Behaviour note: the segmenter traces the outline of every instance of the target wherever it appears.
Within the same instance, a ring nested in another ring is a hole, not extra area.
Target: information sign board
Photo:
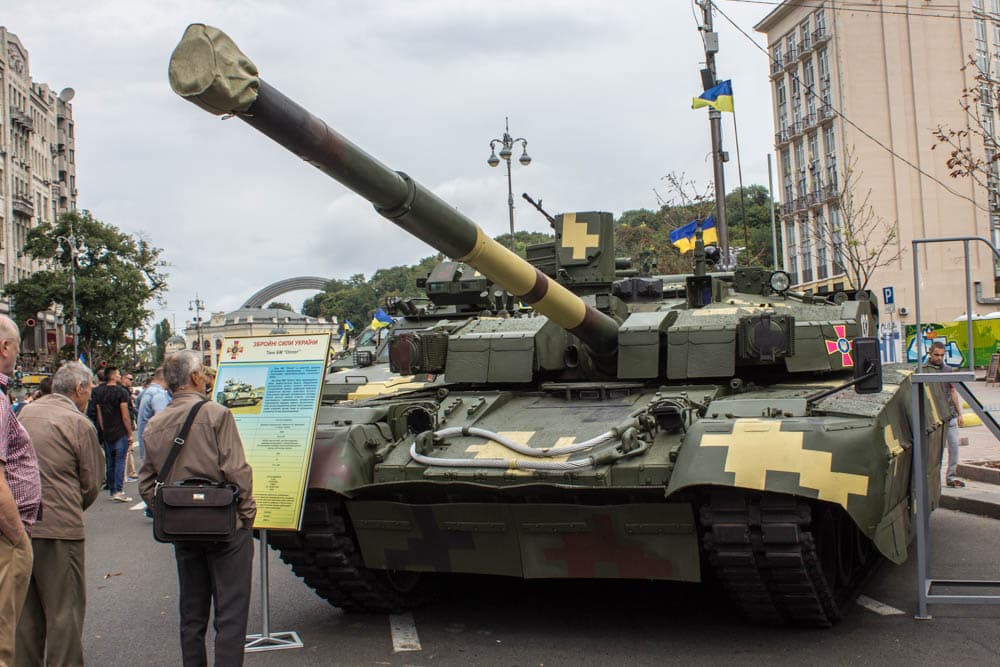
[[[212,398],[232,410],[253,474],[253,490],[257,505],[255,528],[299,530],[312,453],[316,420],[330,344],[330,333],[315,334],[225,338]]]
[[[894,304],[894,287],[888,286],[883,288],[883,300],[886,305],[890,305]]]

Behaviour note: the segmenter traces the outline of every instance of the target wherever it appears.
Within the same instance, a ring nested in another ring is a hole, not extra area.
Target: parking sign
[[[890,305],[894,304],[894,290],[893,286],[883,287],[883,297],[885,305]]]

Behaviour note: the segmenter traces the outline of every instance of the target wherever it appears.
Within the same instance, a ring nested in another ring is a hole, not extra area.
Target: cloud
[[[486,166],[490,139],[501,137],[508,117],[512,136],[527,138],[532,164],[512,166],[516,229],[545,230],[548,223],[520,198],[521,191],[544,200],[547,210],[621,210],[657,206],[653,189],[669,171],[682,171],[704,185],[711,181],[707,114],[690,110],[690,98],[700,90],[701,44],[688,4],[653,0],[613,3],[596,0],[545,0],[471,4],[460,0],[251,2],[176,0],[166,3],[19,0],[7,6],[6,25],[29,49],[32,76],[54,87],[74,86],[79,206],[128,232],[144,232],[171,264],[167,306],[155,315],[188,320],[187,303],[197,295],[211,311],[233,309],[263,285],[298,274],[343,277],[419,260],[435,251],[379,216],[367,202],[236,119],[215,119],[173,95],[166,81],[167,59],[188,22],[201,20],[226,30],[260,68],[262,77],[391,168],[405,171],[493,235],[509,231],[506,169]],[[720,75],[733,78],[741,132],[744,184],[766,183],[766,154],[773,140],[766,57],[720,20]],[[749,30],[768,8],[727,6],[726,11]],[[726,117],[727,189],[737,186],[731,117]]]

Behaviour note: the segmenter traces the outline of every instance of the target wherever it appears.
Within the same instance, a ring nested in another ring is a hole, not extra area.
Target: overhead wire
[[[807,94],[812,96],[849,125],[899,161],[913,169],[918,173],[938,184],[951,194],[969,202],[977,209],[989,213],[989,209],[980,204],[970,197],[957,191],[936,176],[927,172],[919,166],[903,156],[896,153],[893,149],[861,127],[849,118],[839,109],[823,101],[819,94],[812,90],[812,86],[805,85],[794,71],[788,73]],[[716,2],[712,2],[713,8],[758,49],[762,51],[768,59],[769,63],[779,63],[768,50],[759,44],[740,26],[721,9]],[[822,6],[829,8],[829,4],[814,5],[818,8]]]

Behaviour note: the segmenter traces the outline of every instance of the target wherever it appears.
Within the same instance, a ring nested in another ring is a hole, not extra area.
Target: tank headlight
[[[790,275],[783,271],[776,271],[771,274],[769,282],[771,289],[778,293],[782,293],[788,290],[791,285]]]

